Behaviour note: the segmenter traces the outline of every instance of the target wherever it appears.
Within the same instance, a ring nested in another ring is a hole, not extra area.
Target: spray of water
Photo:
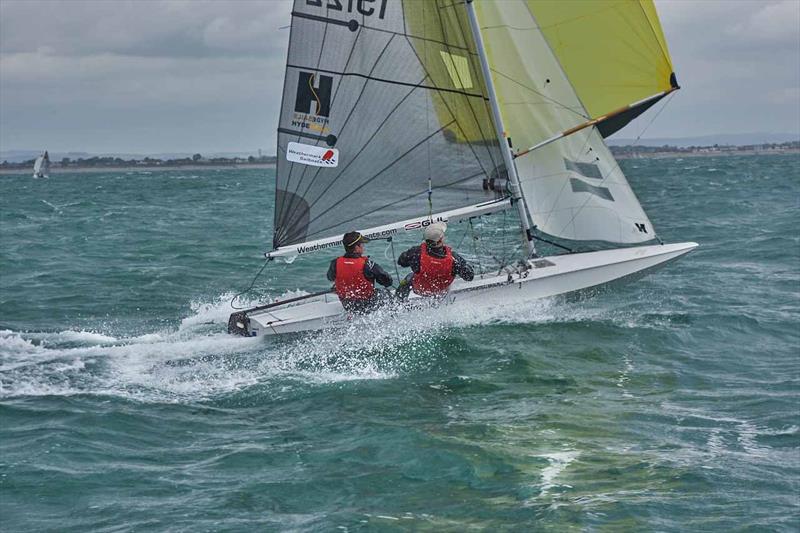
[[[629,312],[612,307],[540,300],[512,306],[472,307],[446,307],[400,311],[391,308],[353,319],[344,327],[296,336],[268,339],[234,337],[225,332],[232,294],[223,294],[211,301],[191,302],[190,311],[177,328],[133,336],[113,336],[101,331],[16,332],[8,330],[0,331],[0,397],[85,394],[105,394],[145,401],[197,401],[235,392],[254,385],[265,386],[295,380],[302,385],[366,379],[391,379],[404,374],[424,372],[447,355],[450,338],[465,328],[484,327],[500,324],[532,324],[610,320],[622,326],[637,325]],[[277,297],[283,299],[303,294],[293,290]],[[254,305],[259,302],[245,302],[238,305]]]

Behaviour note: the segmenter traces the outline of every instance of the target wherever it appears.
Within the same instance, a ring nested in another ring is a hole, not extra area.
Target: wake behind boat
[[[456,306],[513,302],[570,293],[648,272],[693,250],[696,243],[661,245],[652,225],[603,140],[679,87],[652,0],[576,0],[568,3],[474,0],[381,0],[372,4],[325,5],[321,2],[295,0],[278,133],[278,156],[273,247],[266,259],[291,258],[340,245],[343,234],[356,226],[369,239],[388,239],[419,230],[436,221],[465,221],[506,210],[516,212],[526,254],[516,265],[501,265],[496,274],[481,274],[471,281],[455,281],[446,296],[435,303]],[[307,331],[344,324],[350,317],[334,294],[323,293],[257,307],[230,315],[229,332],[249,336]],[[579,243],[602,241],[628,247],[538,258],[534,243],[549,237]],[[412,295],[408,305],[430,301]]]

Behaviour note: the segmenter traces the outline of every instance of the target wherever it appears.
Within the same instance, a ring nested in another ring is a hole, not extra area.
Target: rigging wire
[[[664,110],[670,102],[672,98],[675,94],[674,90],[667,98],[664,103],[651,120],[637,137],[634,142],[632,146],[636,146],[641,138],[647,130]],[[660,236],[656,233],[653,227],[654,234],[654,238],[658,241],[660,245],[664,244]]]
[[[428,218],[432,223],[433,204],[432,206],[432,177],[431,156],[430,137],[426,141],[427,160],[428,168],[428,183],[427,198],[429,211]],[[426,112],[426,131],[430,132],[430,106],[432,102],[432,98],[431,101],[426,102],[425,108]],[[428,42],[424,41],[424,49],[425,57],[428,57]],[[435,85],[434,79],[431,79],[431,83]]]
[[[461,238],[458,243],[455,247],[455,249],[460,249],[463,242],[468,232],[467,228],[466,227],[464,231],[462,234]],[[474,217],[470,217],[470,221],[472,218]]]
[[[389,247],[388,245],[384,252],[384,256],[388,261],[388,252],[390,248],[392,255],[392,260],[397,278],[399,284],[400,278],[398,267],[398,265],[395,254],[394,243],[393,237],[390,236],[386,239],[389,243]]]
[[[508,249],[506,245],[506,233],[507,210],[503,210],[503,218],[501,224],[501,230],[502,240],[501,244],[503,252],[501,258],[500,271],[505,267],[507,260]]]
[[[641,138],[647,130],[663,111],[668,105],[675,94],[676,91],[672,91],[667,98],[664,103],[658,111],[637,137],[634,142],[632,146],[636,146]]]
[[[477,238],[475,235],[474,228],[471,217],[469,220],[469,225],[472,236],[473,254],[478,262],[479,272],[482,278],[484,271],[483,273],[482,263],[480,259],[480,256],[477,251],[477,246],[476,244]]]
[[[237,307],[234,303],[238,298],[244,294],[248,293],[253,287],[260,276],[266,267],[273,259],[269,258],[264,263],[255,276],[252,281],[248,288],[233,296],[230,301],[231,308],[237,310],[241,310],[246,308],[244,307]]]
[[[431,177],[429,172],[428,183],[428,193],[427,191],[428,201],[429,213],[428,217],[431,222],[432,222],[432,214],[433,210],[432,199],[432,182]],[[429,166],[430,164],[430,159],[429,161]]]

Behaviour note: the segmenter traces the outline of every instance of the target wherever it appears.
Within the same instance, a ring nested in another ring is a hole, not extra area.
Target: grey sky
[[[0,149],[37,149],[153,153],[158,152],[275,151],[275,132],[288,34],[290,0],[209,1],[65,1],[0,0]],[[721,133],[772,132],[800,133],[800,0],[720,1],[656,0],[681,89],[646,132],[645,137],[678,137]],[[651,111],[620,132],[617,137],[636,137],[656,113]]]

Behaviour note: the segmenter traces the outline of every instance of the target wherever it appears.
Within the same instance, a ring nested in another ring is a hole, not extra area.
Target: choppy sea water
[[[56,175],[44,181],[24,175],[0,177],[0,528],[4,531],[227,531],[514,530],[571,531],[796,530],[800,529],[800,161],[796,156],[740,157],[622,161],[624,169],[664,241],[699,241],[700,249],[651,276],[586,301],[536,301],[519,309],[493,308],[430,319],[378,320],[345,330],[277,340],[234,338],[224,333],[232,296],[250,284],[271,239],[272,170],[125,172]],[[243,304],[300,290],[321,290],[331,253],[268,266]],[[371,243],[369,252],[388,268],[390,256],[382,243]],[[466,254],[474,240],[460,242]]]

